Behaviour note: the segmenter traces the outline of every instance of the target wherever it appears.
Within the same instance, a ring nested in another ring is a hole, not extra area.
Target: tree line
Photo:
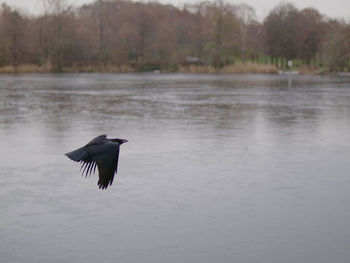
[[[62,71],[66,67],[82,67],[88,65],[103,65],[128,66],[138,70],[159,69],[176,70],[179,65],[195,64],[212,66],[218,68],[240,62],[271,63],[285,68],[288,60],[297,60],[302,64],[328,68],[334,71],[345,71],[349,69],[350,51],[350,25],[344,21],[326,17],[314,8],[297,9],[292,3],[282,3],[273,8],[262,22],[257,19],[254,8],[245,4],[235,5],[222,0],[204,1],[191,5],[185,5],[181,8],[153,2],[148,3],[125,0],[98,0],[93,3],[74,8],[66,4],[65,0],[44,0],[44,12],[36,16],[26,14],[5,4],[0,7],[0,66],[31,64],[40,66],[50,64],[54,71]]]

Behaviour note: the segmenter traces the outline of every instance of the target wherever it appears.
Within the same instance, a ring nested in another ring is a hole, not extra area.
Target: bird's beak
[[[129,141],[125,139],[122,139],[122,143],[125,143]]]

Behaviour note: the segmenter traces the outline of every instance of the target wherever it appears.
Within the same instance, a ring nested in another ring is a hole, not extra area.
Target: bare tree
[[[196,15],[195,22],[194,32],[193,32],[196,36],[194,42],[195,40],[196,52],[196,57],[197,55],[199,61],[202,61],[203,59],[204,38],[203,34],[205,21],[205,19],[203,16],[204,16],[206,12],[205,10],[207,5],[211,4],[210,3],[209,1],[202,1],[197,4],[193,5],[193,8]]]
[[[1,20],[2,45],[3,50],[4,54],[2,58],[5,62],[10,63],[16,68],[24,57],[25,49],[25,45],[24,47],[25,42],[23,42],[25,35],[26,25],[27,23],[24,17],[17,11],[12,9],[8,6],[6,4],[2,4],[1,9]],[[5,53],[7,55],[7,59],[6,57]]]
[[[329,57],[329,66],[332,71],[350,71],[350,24],[338,24],[338,25],[333,32],[331,32],[329,36],[332,36],[328,44],[327,49],[327,53]]]
[[[268,48],[268,53],[271,57],[274,62],[277,63],[277,58],[280,57],[284,58],[285,60],[289,60],[297,57],[298,46],[297,42],[298,24],[298,11],[292,4],[284,3],[279,5],[272,10],[267,17],[264,22],[264,26]]]
[[[252,24],[256,21],[256,16],[254,8],[248,5],[244,4],[240,4],[237,8],[237,14],[240,20],[240,40],[241,48],[241,58],[244,64],[246,61],[246,55],[248,47],[249,41],[248,43],[249,33],[249,29]]]
[[[67,22],[65,19],[65,15],[69,12],[69,8],[67,5],[66,0],[44,0],[45,14],[51,19],[48,19],[49,25],[45,25],[50,27],[53,32],[50,32],[52,36],[49,47],[49,58],[53,66],[54,71],[58,71],[59,72],[63,70],[63,58],[64,40],[65,42],[63,30],[66,25],[67,27]]]
[[[324,24],[322,15],[316,10],[312,8],[307,8],[299,11],[298,40],[298,56],[303,60],[305,64],[310,64],[312,59],[314,59],[322,41],[322,38],[324,34]]]

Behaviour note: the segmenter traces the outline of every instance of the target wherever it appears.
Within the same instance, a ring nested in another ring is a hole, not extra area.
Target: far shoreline
[[[0,67],[0,75],[9,74],[36,74],[41,73],[45,74],[60,73],[118,73],[154,73],[158,74],[163,73],[180,73],[203,74],[252,74],[299,75],[329,75],[336,74],[342,76],[350,76],[350,73],[346,72],[332,72],[326,69],[313,66],[303,65],[298,67],[294,67],[290,69],[280,69],[271,64],[264,64],[248,62],[244,63],[240,62],[232,65],[227,65],[218,69],[214,68],[213,66],[195,65],[181,65],[174,69],[170,69],[168,67],[157,69],[144,70],[136,69],[127,65],[120,66],[110,65],[93,65],[81,66],[63,67],[61,71],[54,71],[52,66],[48,65],[44,65],[42,66],[25,64],[16,66],[10,65]]]

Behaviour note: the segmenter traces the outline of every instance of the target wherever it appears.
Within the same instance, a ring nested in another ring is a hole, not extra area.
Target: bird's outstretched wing
[[[96,162],[94,162],[90,155],[87,147],[85,145],[84,147],[78,148],[78,149],[71,152],[66,153],[65,155],[72,160],[78,162],[82,163],[81,169],[80,170],[85,177],[89,176],[87,175],[91,176],[91,173],[94,173],[96,168]]]
[[[86,146],[96,145],[102,143],[106,141],[106,137],[108,136],[105,135],[102,135],[98,136],[94,138],[86,145],[84,146]]]
[[[118,161],[119,153],[119,146],[113,143],[107,143],[103,145],[103,152],[97,155],[94,155],[92,159],[97,165],[99,172],[99,176],[98,185],[100,189],[105,189],[110,185],[112,184],[114,177],[115,172],[117,172]]]
[[[72,160],[77,162],[81,162],[83,160],[88,157],[88,153],[86,147],[84,146],[85,147],[81,147],[73,151],[66,153],[65,155]]]
[[[91,154],[91,146],[94,146],[99,144],[103,144],[106,140],[106,135],[100,135],[91,140],[88,144],[73,151],[66,153],[65,155],[72,160],[78,162],[82,162],[83,164],[82,168],[87,164],[91,162],[92,161]]]

